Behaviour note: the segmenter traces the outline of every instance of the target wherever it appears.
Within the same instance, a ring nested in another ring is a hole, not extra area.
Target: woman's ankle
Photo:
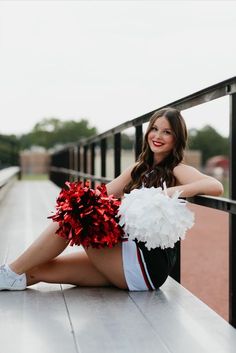
[[[14,263],[11,263],[7,265],[12,272],[18,275],[20,275],[24,273],[24,272],[26,272],[21,269],[13,262]]]

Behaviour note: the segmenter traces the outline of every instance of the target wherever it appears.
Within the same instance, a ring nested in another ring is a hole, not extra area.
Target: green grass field
[[[49,178],[48,174],[22,174],[22,180],[49,180]]]
[[[229,198],[229,182],[228,178],[225,178],[222,182],[222,183],[224,187],[224,192],[223,197]]]

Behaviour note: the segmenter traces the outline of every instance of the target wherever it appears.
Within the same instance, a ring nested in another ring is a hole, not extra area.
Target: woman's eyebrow
[[[167,127],[162,129],[163,130],[168,130],[172,131],[172,129]],[[157,125],[153,124],[152,127],[160,128],[157,126]]]

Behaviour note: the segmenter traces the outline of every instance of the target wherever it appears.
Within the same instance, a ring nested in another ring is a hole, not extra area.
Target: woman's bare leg
[[[78,253],[75,253],[64,255],[59,256],[48,262],[34,268],[26,272],[27,282],[28,286],[42,281],[50,283],[72,284],[82,286],[111,286],[112,284],[103,274],[99,272],[97,268],[93,265],[87,255],[84,251],[78,251]]]
[[[115,286],[121,289],[128,289],[124,274],[122,262],[121,246],[120,244],[110,250],[109,248],[99,249],[89,248],[84,251],[78,251],[78,253],[63,255],[57,257],[48,262],[34,268],[26,272],[27,280],[27,285],[31,285],[41,281],[51,283],[57,283],[72,284],[82,286]]]
[[[89,258],[93,264],[112,284],[121,289],[127,289],[127,285],[124,273],[122,257],[122,244],[120,243],[112,248],[107,248],[97,249],[89,247],[85,250]]]
[[[27,279],[27,284],[30,285],[42,281],[54,283],[62,283],[84,285],[110,285],[112,284],[121,289],[127,289],[127,286],[124,274],[122,258],[122,245],[119,244],[112,248],[95,249],[91,247],[85,250],[87,254],[86,258],[79,257],[79,251],[76,255],[71,254],[65,257],[56,257],[68,246],[68,241],[62,238],[55,233],[58,228],[58,224],[54,222],[50,224],[40,236],[32,244],[28,249],[13,262],[9,265],[12,270],[19,274],[26,273]],[[79,266],[83,267],[79,271]]]
[[[34,267],[47,262],[59,255],[68,245],[68,241],[67,241],[56,234],[55,233],[58,228],[58,224],[54,222],[49,225],[35,241],[13,262],[9,265],[11,269],[15,272],[19,274],[25,273]]]

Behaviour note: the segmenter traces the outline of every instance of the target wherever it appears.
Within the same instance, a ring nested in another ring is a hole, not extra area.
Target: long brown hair
[[[151,116],[147,130],[144,137],[142,151],[138,159],[136,164],[131,173],[131,180],[125,187],[123,192],[128,193],[133,189],[141,187],[143,183],[147,187],[155,187],[162,186],[162,181],[166,182],[167,187],[173,186],[177,183],[173,173],[174,167],[178,165],[183,159],[185,149],[187,141],[187,130],[185,122],[180,112],[176,109],[169,107],[157,111]],[[175,145],[172,151],[168,155],[168,156],[159,163],[154,166],[154,154],[151,150],[148,143],[148,135],[152,128],[156,120],[161,117],[165,117],[168,121],[171,127],[175,141]]]

